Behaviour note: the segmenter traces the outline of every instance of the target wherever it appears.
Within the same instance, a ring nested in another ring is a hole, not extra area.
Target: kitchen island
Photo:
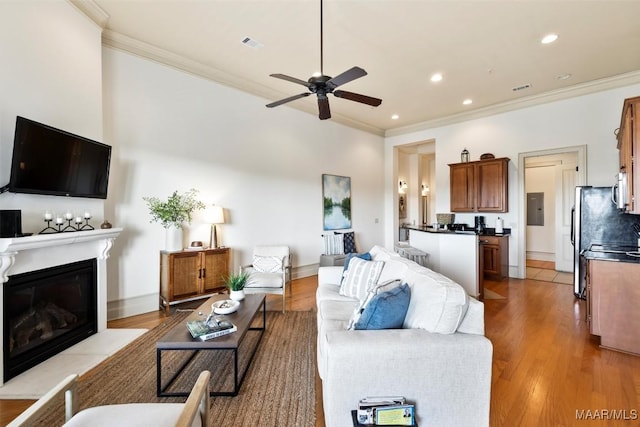
[[[479,234],[468,228],[461,230],[452,230],[434,229],[429,226],[405,226],[409,231],[409,241],[411,246],[428,253],[427,267],[450,278],[461,285],[470,296],[482,300],[484,295],[483,284],[484,266],[482,245],[484,236],[498,236],[492,229],[486,229],[486,232]],[[509,230],[505,228],[505,233],[499,236],[509,236]]]
[[[456,232],[440,230],[409,228],[409,237],[410,245],[428,254],[428,267],[460,284],[470,296],[479,299],[483,298],[483,290],[481,268],[481,251],[479,251],[478,236],[473,232]]]

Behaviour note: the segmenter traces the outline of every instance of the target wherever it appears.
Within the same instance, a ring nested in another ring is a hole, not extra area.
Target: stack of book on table
[[[219,318],[213,318],[211,316],[204,320],[199,320],[199,319],[187,321],[187,327],[193,338],[203,341],[229,334],[237,331],[237,327],[233,323],[228,320]]]
[[[415,406],[407,403],[404,397],[400,396],[380,396],[378,397],[367,397],[360,400],[357,410],[352,411],[352,415],[354,426],[418,426],[415,422]]]

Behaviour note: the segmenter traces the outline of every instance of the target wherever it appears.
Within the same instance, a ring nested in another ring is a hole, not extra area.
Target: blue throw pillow
[[[344,279],[344,274],[347,270],[350,262],[354,257],[357,257],[367,261],[371,261],[372,259],[371,254],[368,252],[360,254],[354,253],[347,254],[345,259],[343,271],[343,277]]]
[[[401,329],[408,309],[410,298],[410,286],[406,283],[401,286],[395,288],[391,290],[377,294],[367,305],[359,319],[354,325],[354,329],[366,329],[370,330],[379,329]]]

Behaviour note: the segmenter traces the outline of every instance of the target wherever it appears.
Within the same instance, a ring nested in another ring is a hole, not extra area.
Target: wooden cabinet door
[[[624,100],[621,122],[618,134],[618,141],[620,172],[624,172],[627,177],[627,204],[624,211],[631,213],[640,214],[640,201],[635,201],[635,196],[640,194],[640,158],[638,158],[640,147],[638,141],[640,138],[640,97]]]
[[[229,250],[226,248],[222,249],[218,249],[205,251],[202,255],[203,257],[203,293],[210,293],[219,289],[225,287],[224,281],[224,277],[229,274]]]
[[[590,289],[587,304],[590,304],[591,320],[591,333],[601,337],[601,345],[604,347],[636,354],[640,354],[640,343],[637,332],[640,328],[640,311],[638,307],[640,303],[640,288],[637,282],[637,278],[640,273],[640,265],[635,263],[588,260],[588,269]]]
[[[487,160],[476,163],[476,206],[478,212],[504,212],[508,211],[508,181],[507,177],[508,169],[508,160],[502,159],[496,160]]]
[[[169,297],[171,301],[183,299],[198,295],[200,293],[200,256],[198,252],[191,253],[187,252],[183,252],[169,255],[169,280],[172,285],[169,286],[171,293]]]
[[[492,244],[486,243],[482,246],[483,252],[483,270],[484,274],[495,275],[499,275],[500,263],[499,246]]]
[[[453,212],[471,212],[475,211],[475,186],[474,182],[475,176],[473,163],[465,163],[461,164],[450,165],[450,210]]]

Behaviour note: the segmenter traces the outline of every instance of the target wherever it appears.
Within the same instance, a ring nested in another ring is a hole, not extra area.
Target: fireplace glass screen
[[[4,375],[5,381],[25,371],[95,333],[97,329],[96,297],[97,267],[94,259],[12,276],[4,286],[4,305],[3,309],[4,323]]]

